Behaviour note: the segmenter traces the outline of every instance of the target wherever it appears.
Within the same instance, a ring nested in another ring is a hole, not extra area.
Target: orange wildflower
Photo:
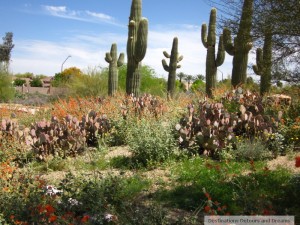
[[[49,217],[49,222],[53,222],[57,220],[57,216],[53,215]]]
[[[88,221],[90,217],[91,216],[85,215],[81,220],[82,223],[84,223]]]
[[[210,212],[211,209],[210,206],[206,205],[208,206],[205,206],[204,210],[206,211],[204,212]]]

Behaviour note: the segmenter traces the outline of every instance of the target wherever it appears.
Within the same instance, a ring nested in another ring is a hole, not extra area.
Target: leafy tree
[[[43,84],[42,80],[38,77],[34,77],[30,82],[30,86],[33,87],[42,87],[43,85]]]
[[[11,52],[14,46],[13,41],[13,33],[11,32],[7,32],[5,36],[4,38],[3,36],[3,44],[0,45],[0,62],[2,67],[3,65],[5,69],[8,70],[9,63],[11,56]]]
[[[20,78],[16,78],[14,81],[14,85],[17,86],[21,86],[26,83],[26,81]]]

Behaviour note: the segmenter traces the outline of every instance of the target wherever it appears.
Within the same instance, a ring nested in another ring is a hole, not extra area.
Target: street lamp
[[[66,61],[72,56],[70,54],[63,62],[61,66],[61,73],[63,70],[63,66]]]
[[[217,69],[217,70],[221,72],[222,76],[222,82],[223,80],[223,72],[221,70]]]

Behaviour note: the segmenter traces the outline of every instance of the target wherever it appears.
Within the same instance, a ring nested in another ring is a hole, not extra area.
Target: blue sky
[[[14,73],[20,73],[31,72],[35,74],[43,74],[52,76],[60,71],[62,63],[70,54],[71,57],[64,63],[64,68],[75,66],[85,71],[108,66],[104,59],[105,52],[109,51],[112,43],[117,43],[119,52],[126,52],[127,35],[128,31],[127,27],[131,4],[131,0],[22,0],[10,0],[0,5],[0,34],[3,38],[6,32],[14,32],[14,42],[15,46],[12,53],[10,70]],[[203,22],[208,23],[211,6],[208,5],[206,0],[143,0],[143,16],[149,20],[148,46],[143,63],[152,67],[160,77],[167,77],[167,72],[163,70],[161,61],[164,57],[162,51],[171,51],[173,37],[177,36],[179,40],[179,51],[185,58],[181,61],[182,68],[177,71],[192,75],[205,74],[205,67],[206,51],[201,42],[201,26]],[[221,70],[225,78],[231,72],[232,58],[226,53],[225,63],[219,69],[218,76],[221,80]]]

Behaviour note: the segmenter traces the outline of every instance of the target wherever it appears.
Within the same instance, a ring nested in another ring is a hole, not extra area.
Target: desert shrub
[[[135,123],[133,127],[131,125],[130,134],[128,137],[128,143],[131,151],[132,151],[134,159],[139,163],[146,165],[153,162],[162,162],[169,158],[174,152],[176,144],[175,140],[172,133],[172,128],[171,124],[166,123],[159,120],[148,120],[143,118]]]
[[[107,87],[108,71],[105,69],[101,70],[91,69],[85,74],[80,76],[76,76],[72,77],[67,85],[69,89],[69,94],[72,96],[78,96],[83,97],[90,96],[88,97],[95,96],[93,97],[99,96],[103,96],[107,95],[108,90]]]
[[[0,102],[6,102],[13,99],[14,98],[15,90],[12,84],[12,82],[11,75],[7,72],[4,69],[0,68]]]
[[[235,147],[234,148],[230,145],[223,149],[221,153],[220,152],[221,158],[233,159],[239,161],[259,160],[263,160],[272,158],[273,156],[272,152],[269,150],[265,144],[261,139],[256,139],[251,141],[246,139],[242,139],[237,137],[238,141],[234,143]]]

